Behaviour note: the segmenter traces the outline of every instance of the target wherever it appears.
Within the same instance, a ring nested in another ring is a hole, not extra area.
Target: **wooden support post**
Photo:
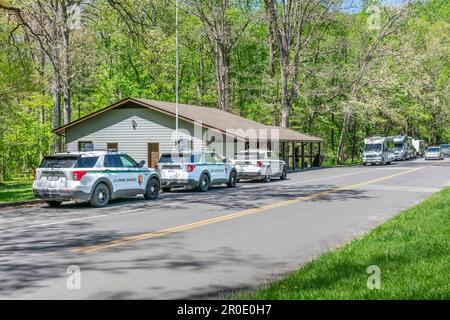
[[[309,143],[310,159],[310,168],[313,168],[313,143],[311,142]]]
[[[321,144],[319,141],[318,146],[318,152],[319,156],[318,161],[319,159],[318,167],[322,166],[321,165],[320,163],[321,159]]]
[[[305,168],[305,145],[303,141],[301,144],[301,169],[304,170]]]
[[[292,170],[295,171],[296,167],[295,159],[296,157],[295,150],[296,152],[295,147],[295,142],[292,142]]]

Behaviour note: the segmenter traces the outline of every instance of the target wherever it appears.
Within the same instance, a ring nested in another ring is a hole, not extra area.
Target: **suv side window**
[[[205,159],[205,163],[206,163],[210,164],[215,162],[214,159],[213,155],[210,153],[205,153],[204,155]]]
[[[137,166],[137,164],[133,159],[126,155],[120,155],[120,159],[123,165],[123,167],[130,168],[136,168]]]
[[[96,164],[99,157],[80,157],[76,165],[76,168],[91,168],[95,167]]]
[[[118,155],[106,155],[104,158],[104,167],[109,168],[123,167],[122,161],[121,160]]]
[[[216,153],[214,155],[213,153],[214,162],[217,164],[223,164],[224,162],[224,158],[223,158],[219,155]]]

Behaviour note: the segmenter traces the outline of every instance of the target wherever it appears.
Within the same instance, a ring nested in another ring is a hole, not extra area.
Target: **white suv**
[[[33,192],[36,197],[47,201],[50,206],[58,206],[65,201],[88,202],[95,207],[103,207],[112,199],[143,194],[146,200],[155,199],[159,196],[160,186],[160,177],[156,170],[144,167],[144,161],[138,163],[126,154],[113,152],[99,151],[92,152],[62,153],[45,157],[35,173],[35,180],[33,184]]]
[[[280,177],[281,180],[287,180],[287,167],[284,161],[280,159],[278,155],[273,151],[256,149],[257,150],[247,150],[236,153],[234,162],[238,175],[238,179],[260,179],[265,182],[270,182],[273,177]]]
[[[212,151],[206,151],[202,152],[188,152],[170,153],[162,154],[158,164],[158,169],[160,170],[162,185],[162,190],[166,192],[170,191],[172,187],[192,187],[203,192],[207,191],[211,185],[225,184],[230,188],[236,187],[237,179],[237,174],[236,170],[232,164],[228,163],[224,157]]]

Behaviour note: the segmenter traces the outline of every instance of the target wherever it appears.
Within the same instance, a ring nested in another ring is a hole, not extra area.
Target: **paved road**
[[[450,183],[450,164],[449,160],[429,162],[419,160],[387,166],[334,168],[291,174],[286,182],[277,180],[269,184],[251,182],[241,183],[234,191],[217,186],[205,194],[189,191],[177,191],[164,194],[156,201],[148,202],[139,197],[132,199],[115,201],[107,208],[95,209],[83,204],[68,204],[56,209],[41,205],[27,207],[0,209],[0,298],[51,299],[170,298],[218,298],[231,291],[256,287],[294,269],[306,261],[369,230],[398,212],[419,202]],[[81,270],[81,290],[67,289],[67,267],[76,264]]]

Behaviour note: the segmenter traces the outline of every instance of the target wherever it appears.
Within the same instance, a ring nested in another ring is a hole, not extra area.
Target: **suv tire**
[[[233,170],[234,171],[231,171],[229,179],[229,183],[228,181],[227,186],[229,188],[235,188],[237,183],[237,172]]]
[[[46,201],[47,204],[51,207],[58,207],[60,206],[62,202],[58,201]]]
[[[285,166],[282,170],[282,173],[280,177],[280,180],[286,180],[287,178],[287,170]]]
[[[204,173],[203,173],[200,178],[199,184],[197,188],[198,191],[205,192],[209,189],[210,185],[210,180],[208,175]]]
[[[160,191],[160,183],[158,179],[156,178],[150,178],[149,182],[147,184],[146,191],[144,194],[144,198],[147,200],[153,200],[158,198]]]
[[[99,183],[95,188],[92,194],[91,198],[89,202],[91,206],[96,207],[103,207],[107,205],[109,201],[110,197],[110,193],[109,189],[105,183]]]

